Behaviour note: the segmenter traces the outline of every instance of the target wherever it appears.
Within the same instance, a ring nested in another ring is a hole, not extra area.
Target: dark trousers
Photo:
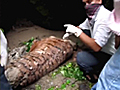
[[[12,89],[6,78],[4,74],[4,66],[3,68],[0,64],[0,90],[12,90]]]

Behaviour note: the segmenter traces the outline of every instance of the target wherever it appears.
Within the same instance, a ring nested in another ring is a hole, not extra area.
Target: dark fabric
[[[77,54],[77,63],[82,71],[84,72],[84,75],[88,75],[92,77],[90,78],[94,79],[90,81],[92,82],[96,82],[96,80],[93,80],[95,79],[91,76],[94,74],[98,76],[99,76],[100,73],[105,64],[109,59],[109,58],[112,56],[108,54],[100,51],[101,52],[95,52],[91,50],[87,51],[89,50],[85,51],[82,51]]]
[[[95,15],[95,13],[97,10],[101,5],[102,4],[90,4],[85,6],[86,13],[88,17],[89,20],[91,20],[93,15]]]
[[[12,90],[12,89],[6,78],[4,74],[4,66],[3,68],[0,64],[0,90]]]

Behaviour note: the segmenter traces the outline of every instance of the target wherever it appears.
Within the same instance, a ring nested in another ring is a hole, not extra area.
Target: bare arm
[[[84,41],[82,42],[84,43],[89,47],[96,52],[100,51],[101,49],[101,47],[97,44],[93,38],[91,38],[84,33],[82,31],[82,34],[78,37],[82,40],[80,41]]]
[[[115,48],[117,49],[120,45],[120,36],[117,36],[116,34],[115,41]]]

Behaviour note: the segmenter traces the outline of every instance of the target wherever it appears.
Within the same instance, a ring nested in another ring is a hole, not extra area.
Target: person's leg
[[[88,77],[86,77],[89,81],[94,83],[97,82],[97,78],[99,75],[99,74],[107,61],[108,61],[111,56],[112,55],[109,55],[105,53],[100,51],[101,52],[95,52],[91,50],[87,51],[82,51],[77,54],[77,63],[82,71],[84,72],[85,76],[90,76],[90,78]],[[90,79],[91,77],[91,81]]]
[[[110,59],[106,64],[101,73],[97,83],[93,86],[91,90],[120,90],[120,46],[117,51]]]
[[[95,72],[93,67],[97,65],[98,65],[99,62],[92,54],[87,51],[80,51],[82,52],[78,52],[77,57],[77,63],[82,71],[83,71],[86,78],[91,82],[95,83],[96,81],[97,83],[97,79],[94,77],[93,76],[93,75]],[[86,77],[87,76],[89,75],[89,77]]]
[[[97,66],[94,67],[95,71],[97,71],[98,75],[99,75],[105,65],[110,58],[112,56],[106,53],[101,51],[97,52],[90,51],[92,52],[90,52],[98,61],[99,62]]]
[[[11,86],[10,85],[5,76],[4,71],[4,66],[3,68],[0,64],[0,90],[12,90]]]

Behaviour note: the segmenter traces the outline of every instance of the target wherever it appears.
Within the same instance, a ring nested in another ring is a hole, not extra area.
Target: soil
[[[15,49],[14,48],[19,46],[20,43],[26,41],[30,40],[31,37],[35,37],[33,38],[39,37],[40,39],[43,38],[51,36],[55,36],[61,38],[62,38],[62,37],[65,32],[66,31],[50,30],[46,29],[36,25],[31,24],[31,26],[27,27],[29,26],[19,27],[13,27],[13,29],[9,31],[6,35],[8,42],[9,50]],[[51,74],[57,70],[58,68],[53,71],[52,71],[48,74],[44,76],[37,81],[32,84],[25,87],[23,87],[15,89],[16,90],[49,90],[47,89],[52,90],[54,89],[50,89],[48,88],[55,87],[61,87],[61,85],[69,79],[71,82],[70,84],[65,87],[67,88],[63,90],[90,90],[89,85],[90,87],[90,82],[86,81],[88,80],[80,81],[76,81],[75,79],[67,78],[66,78],[60,74],[56,75],[57,76],[53,79],[51,76]],[[66,61],[67,62],[63,64],[63,65],[67,63],[68,62],[74,61],[75,63],[75,57],[77,52],[75,50],[73,57]],[[78,38],[77,40],[74,36],[70,36],[69,39],[70,39],[74,42],[77,42]],[[40,89],[36,89],[36,85],[38,85],[42,88]],[[83,85],[83,89],[79,89],[80,84],[81,85]],[[71,87],[71,83],[72,85],[74,82],[75,86],[76,87]]]

